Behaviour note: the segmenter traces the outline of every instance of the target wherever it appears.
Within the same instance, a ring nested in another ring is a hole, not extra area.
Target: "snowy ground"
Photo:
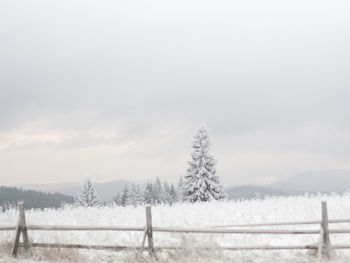
[[[101,251],[62,249],[31,249],[25,254],[20,249],[18,259],[14,260],[9,256],[14,236],[14,231],[1,231],[0,236],[0,262],[134,262],[284,262],[316,262],[315,258],[306,251],[250,251],[224,252],[219,250],[206,252],[195,247],[202,246],[242,246],[265,245],[309,245],[318,243],[319,235],[279,235],[183,234],[154,233],[154,242],[156,246],[184,245],[190,248],[186,251],[165,251],[157,254],[159,259],[150,258],[147,253]],[[197,204],[179,204],[173,207],[163,206],[152,208],[153,226],[186,227],[205,227],[219,225],[242,224],[268,222],[278,222],[320,220],[321,216],[321,200],[327,200],[329,217],[335,219],[350,218],[350,193],[342,196],[336,195],[330,196],[274,197],[263,200],[258,200],[235,202],[217,202]],[[102,226],[145,226],[145,209],[141,207],[134,208],[128,207],[80,208],[66,207],[58,210],[32,211],[26,211],[27,224],[53,225]],[[142,233],[136,232],[71,232],[65,232],[29,231],[29,237],[31,242],[55,242],[100,245],[119,245],[140,246],[142,239]],[[0,225],[15,225],[18,217],[18,211],[10,210],[4,213],[0,213]],[[331,243],[336,244],[345,244],[350,245],[350,234],[331,235]],[[319,225],[291,226],[265,227],[271,229],[319,229]],[[335,262],[350,262],[350,251],[338,250]],[[350,224],[331,224],[330,229],[350,228]]]

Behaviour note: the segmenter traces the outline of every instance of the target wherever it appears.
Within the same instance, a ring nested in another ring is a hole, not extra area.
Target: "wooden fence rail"
[[[164,227],[152,227],[152,221],[151,206],[146,206],[146,223],[145,227],[122,226],[59,226],[27,225],[26,223],[23,202],[18,203],[19,213],[19,218],[17,226],[4,226],[0,227],[0,231],[5,231],[16,230],[15,240],[13,245],[12,254],[16,258],[18,249],[20,246],[27,250],[31,247],[52,248],[75,248],[86,249],[109,250],[119,251],[122,250],[147,250],[153,256],[155,251],[171,249],[187,249],[183,247],[154,247],[153,236],[153,232],[182,233],[224,234],[240,234],[257,235],[261,234],[276,235],[320,235],[319,243],[317,245],[297,246],[260,246],[238,247],[201,247],[200,249],[244,250],[285,250],[300,249],[315,250],[318,258],[333,258],[335,249],[350,249],[350,245],[340,245],[332,246],[330,239],[330,234],[350,234],[350,229],[338,229],[328,230],[329,223],[350,223],[350,219],[338,219],[328,220],[327,204],[324,200],[322,203],[322,221],[291,222],[252,224],[243,224],[220,226],[216,226],[209,228],[186,228]],[[141,246],[114,246],[92,245],[70,244],[46,243],[29,243],[28,238],[28,230],[33,231],[129,231],[144,232],[143,236]],[[320,230],[287,230],[265,229],[242,229],[241,227],[276,226],[297,225],[308,225],[310,224],[320,224]],[[18,242],[22,233],[23,243]],[[228,228],[239,228],[237,229],[226,229]],[[148,247],[145,246],[146,240]]]
[[[314,221],[308,221],[288,222],[281,222],[269,223],[249,224],[240,224],[230,225],[212,226],[215,228],[223,228],[242,227],[252,227],[271,226],[279,226],[298,225],[305,225],[316,224],[320,224],[323,222],[320,220],[316,220]],[[335,219],[331,220],[327,220],[329,224],[334,223],[338,223],[336,224],[343,223],[350,223],[350,219]]]
[[[44,226],[36,225],[27,225],[27,229],[30,230],[41,230],[46,231],[44,230],[51,231],[141,231],[145,231],[145,227],[132,227],[104,226],[97,227],[91,226],[52,226],[48,225]]]

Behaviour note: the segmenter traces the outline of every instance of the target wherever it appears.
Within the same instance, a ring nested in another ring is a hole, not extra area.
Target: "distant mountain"
[[[80,191],[81,187],[79,184],[76,184],[72,183],[70,184],[28,184],[16,185],[16,186],[24,189],[40,191],[44,192],[55,193],[59,193],[72,196],[77,196]]]
[[[19,186],[25,189],[30,189],[47,192],[54,193],[60,193],[73,196],[78,196],[80,192],[82,184],[76,184],[72,183],[70,184],[29,184],[21,185]],[[119,192],[120,192],[124,189],[125,185],[128,185],[132,183],[131,181],[121,180],[117,180],[104,183],[94,183],[95,188],[98,194],[102,201],[111,201],[114,196]]]
[[[60,207],[62,203],[67,203],[69,204],[74,202],[74,197],[56,193],[55,194],[49,193],[45,193],[37,191],[31,190],[25,190],[13,187],[0,186],[0,206],[5,207],[9,205],[16,205],[20,201],[24,201],[24,206],[26,209],[37,208],[56,208]]]
[[[350,188],[350,172],[341,170],[334,170],[330,171],[309,171],[285,178],[273,183],[265,186],[271,188],[279,189],[283,191],[290,190],[294,190],[306,192],[342,192]]]
[[[302,192],[294,191],[285,191],[261,186],[251,185],[240,185],[242,186],[237,186],[226,188],[225,191],[227,195],[227,198],[231,200],[244,199],[252,199],[256,198],[260,199],[264,198],[268,196],[287,196],[294,195],[303,194]]]

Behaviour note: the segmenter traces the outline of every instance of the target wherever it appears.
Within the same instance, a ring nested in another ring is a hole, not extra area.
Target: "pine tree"
[[[153,187],[152,183],[148,182],[147,181],[146,187],[143,194],[143,201],[145,204],[154,205],[154,198]]]
[[[193,151],[191,154],[191,161],[189,161],[189,167],[185,176],[184,189],[184,198],[186,201],[193,202],[203,201],[218,200],[224,199],[225,195],[222,187],[216,174],[215,166],[216,162],[214,158],[208,153],[210,146],[210,141],[207,129],[205,125],[201,125],[194,136],[194,140],[192,145]]]
[[[153,186],[153,196],[154,204],[157,205],[162,203],[165,201],[161,198],[163,197],[163,192],[162,194],[163,189],[162,188],[160,179],[157,177],[155,182]]]
[[[88,178],[84,183],[81,190],[80,194],[76,201],[77,205],[88,207],[99,206],[100,204],[96,191],[90,179]]]
[[[125,185],[121,198],[121,204],[122,206],[126,206],[127,205],[127,201],[129,193],[129,190],[128,185]]]
[[[115,205],[120,206],[122,205],[122,199],[120,193],[116,193],[118,194],[115,196],[114,195],[113,201]]]
[[[132,184],[127,196],[126,201],[126,205],[134,205],[132,206],[136,207],[141,204],[142,204],[142,200],[141,193],[139,189],[139,187],[134,184]]]
[[[176,194],[177,198],[177,202],[183,202],[184,200],[184,184],[182,176],[180,176],[179,181],[177,187],[177,192]]]
[[[168,183],[164,181],[163,183],[162,194],[162,199],[165,204],[167,204],[171,205],[173,202],[172,197],[170,193],[170,187]]]
[[[172,205],[177,202],[178,202],[178,197],[177,192],[173,184],[170,187],[169,193],[170,197],[170,201],[169,204]]]

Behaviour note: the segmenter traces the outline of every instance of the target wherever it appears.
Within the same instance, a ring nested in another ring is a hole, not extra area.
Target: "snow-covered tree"
[[[129,193],[129,190],[128,185],[125,185],[124,189],[121,196],[121,204],[122,206],[126,206],[127,205],[127,201]]]
[[[129,188],[128,194],[126,200],[126,205],[133,205],[135,207],[141,204],[142,204],[142,196],[138,186],[137,186],[134,184],[132,184],[130,190]]]
[[[177,202],[178,200],[177,192],[173,184],[170,185],[166,182],[163,183],[162,193],[162,197],[163,203],[170,205],[170,206]]]
[[[80,206],[89,207],[98,206],[101,204],[99,200],[98,196],[94,187],[90,179],[88,177],[84,183],[81,190],[80,195],[77,197],[76,204]]]
[[[183,178],[184,177],[180,176],[177,187],[177,194],[176,192],[177,198],[177,202],[183,202],[184,200],[184,183]]]
[[[170,197],[170,201],[169,204],[172,205],[180,200],[178,200],[178,195],[176,190],[173,184],[170,187],[169,193]]]
[[[162,198],[161,198],[164,203],[167,204],[172,204],[173,202],[172,197],[170,193],[170,187],[168,183],[164,181],[163,183],[162,192]]]
[[[115,205],[120,206],[122,206],[122,199],[120,193],[117,193],[116,196],[113,197],[113,201]]]
[[[154,205],[155,203],[154,197],[153,184],[151,182],[147,182],[143,195],[143,201],[145,204]]]
[[[165,201],[161,198],[163,198],[163,191],[160,179],[157,177],[155,182],[153,186],[153,197],[155,205],[163,203]]]
[[[216,162],[212,155],[209,154],[210,142],[208,131],[205,125],[201,125],[195,134],[192,146],[193,150],[191,154],[191,161],[189,161],[189,167],[185,176],[184,189],[184,199],[187,201],[192,202],[216,200],[221,200],[225,197],[222,185],[221,185],[215,169]]]

